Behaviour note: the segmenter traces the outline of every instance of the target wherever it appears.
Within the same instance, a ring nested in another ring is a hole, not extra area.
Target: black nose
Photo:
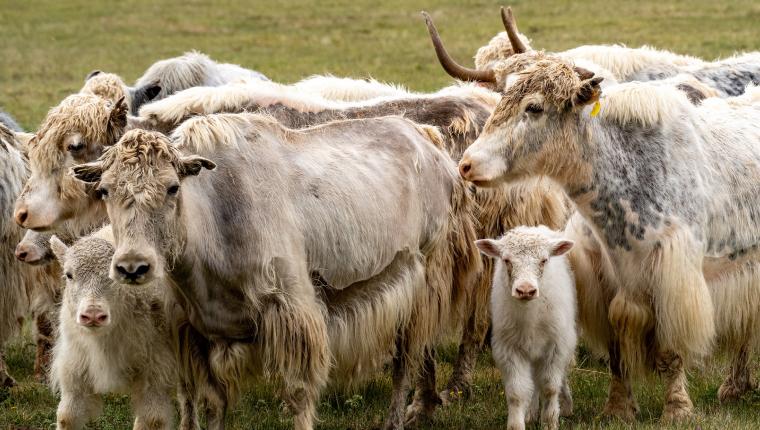
[[[127,279],[132,280],[137,280],[140,276],[144,275],[149,272],[150,268],[150,264],[140,264],[135,266],[129,267],[120,264],[116,266],[118,272],[122,275]],[[133,272],[129,270],[133,268]]]

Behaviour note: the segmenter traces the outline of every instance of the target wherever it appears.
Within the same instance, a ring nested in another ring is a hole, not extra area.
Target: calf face
[[[126,125],[126,106],[122,99],[115,104],[100,97],[89,94],[76,94],[66,98],[61,104],[51,110],[34,138],[27,144],[29,161],[30,176],[17,200],[15,210],[15,220],[22,227],[40,231],[50,230],[58,226],[62,221],[79,216],[91,209],[93,203],[88,197],[89,189],[82,183],[73,179],[67,171],[74,164],[95,160],[106,147],[114,144]]]
[[[89,332],[105,332],[114,324],[118,323],[120,313],[118,308],[122,304],[118,297],[118,285],[108,278],[108,270],[113,252],[113,247],[106,240],[95,238],[85,238],[68,247],[60,240],[53,235],[50,241],[51,248],[63,268],[66,282],[62,307],[61,318],[80,327]]]
[[[495,259],[497,266],[494,283],[510,289],[512,297],[518,300],[528,301],[539,297],[545,266],[550,258],[563,255],[572,248],[573,242],[566,239],[552,237],[526,229],[517,228],[512,230],[500,239],[484,239],[476,241],[476,245],[483,254]]]
[[[110,269],[110,277],[118,282],[142,284],[162,276],[167,263],[164,259],[164,255],[176,255],[183,240],[179,209],[181,205],[181,181],[188,176],[197,175],[203,168],[214,169],[214,163],[204,158],[196,156],[182,157],[166,136],[159,133],[142,130],[134,130],[126,133],[117,145],[107,151],[98,161],[74,167],[73,174],[80,180],[97,187],[97,195],[104,199],[113,230],[116,249]]]
[[[33,265],[43,265],[52,262],[55,257],[50,248],[49,242],[52,235],[47,233],[36,232],[32,230],[27,230],[24,237],[17,245],[15,251],[15,255],[18,260],[25,263]]]

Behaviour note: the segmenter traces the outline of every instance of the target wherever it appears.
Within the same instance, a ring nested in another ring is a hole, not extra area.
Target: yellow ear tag
[[[599,114],[601,107],[600,101],[597,100],[594,105],[590,113],[591,118],[592,117],[596,117]]]

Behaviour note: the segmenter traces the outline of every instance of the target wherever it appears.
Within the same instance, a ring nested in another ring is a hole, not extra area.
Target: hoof
[[[608,400],[604,407],[603,414],[605,416],[618,419],[624,422],[631,422],[635,421],[636,416],[639,411],[638,405],[632,399],[628,401],[624,401],[612,402]]]
[[[693,414],[693,406],[690,400],[688,399],[685,401],[673,401],[666,403],[661,420],[666,423],[677,423],[689,420]]]
[[[737,401],[747,392],[754,389],[754,384],[748,382],[744,384],[736,384],[733,379],[727,379],[720,387],[718,391],[718,398],[720,403],[725,403]]]
[[[443,404],[442,400],[438,395],[434,395],[434,398],[429,398],[425,400],[415,398],[411,404],[406,408],[404,424],[407,428],[421,423],[430,421],[437,406]]]

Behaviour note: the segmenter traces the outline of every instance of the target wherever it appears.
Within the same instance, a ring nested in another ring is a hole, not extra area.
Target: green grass
[[[0,0],[0,105],[13,114],[27,129],[34,129],[49,109],[67,95],[79,89],[86,74],[95,68],[116,72],[132,83],[153,61],[196,48],[221,61],[234,62],[262,71],[277,81],[290,82],[315,73],[372,77],[405,84],[416,90],[433,90],[451,82],[436,63],[419,11],[426,8],[433,16],[452,54],[466,65],[474,52],[502,28],[498,12],[499,1],[447,0],[443,1],[291,0],[286,2],[226,0],[213,2],[193,0],[168,0],[157,2],[130,0],[106,1]],[[661,1],[595,0],[581,1],[512,1],[521,30],[531,37],[536,48],[559,50],[590,43],[623,43],[633,46],[647,44],[708,58],[729,55],[737,51],[758,49],[760,34],[760,4],[756,0],[698,1]]]
[[[428,10],[433,16],[452,54],[466,65],[478,47],[486,43],[501,27],[497,2],[448,0],[433,2],[390,0],[379,2],[366,0],[336,1],[297,0],[288,2],[227,0],[212,2],[191,0],[152,2],[131,0],[105,1],[0,0],[0,105],[33,131],[51,106],[80,88],[85,75],[94,68],[119,73],[131,83],[154,61],[196,48],[221,61],[232,62],[256,69],[283,83],[320,73],[374,78],[399,83],[420,91],[434,90],[451,82],[435,60],[419,11]],[[552,1],[512,1],[521,30],[533,38],[533,46],[553,51],[591,43],[624,43],[632,47],[646,44],[706,58],[725,57],[737,51],[760,49],[760,4],[756,0],[635,2],[620,0],[590,0],[582,2]],[[715,393],[726,371],[723,359],[692,372],[689,387],[696,406],[696,419],[680,427],[664,427],[657,421],[662,409],[662,384],[656,379],[641,380],[635,389],[642,409],[636,428],[760,429],[760,394],[753,393],[734,406],[718,406]],[[31,379],[33,348],[28,334],[11,345],[6,358],[21,386],[0,392],[0,428],[54,428],[56,397]],[[477,366],[474,396],[469,401],[439,410],[429,429],[494,429],[506,425],[506,409],[501,384],[487,354],[482,355]],[[364,388],[348,394],[328,393],[321,399],[319,428],[340,430],[369,428],[381,423],[391,388],[388,376],[378,376]],[[565,427],[622,429],[630,426],[600,418],[609,379],[603,364],[583,358],[571,375],[576,407],[576,416],[563,422]],[[249,389],[228,417],[231,429],[279,429],[291,426],[280,402],[265,385]],[[129,402],[124,396],[109,396],[103,417],[91,427],[98,429],[125,429],[130,427]],[[440,382],[450,374],[454,349],[450,346],[442,355]]]

